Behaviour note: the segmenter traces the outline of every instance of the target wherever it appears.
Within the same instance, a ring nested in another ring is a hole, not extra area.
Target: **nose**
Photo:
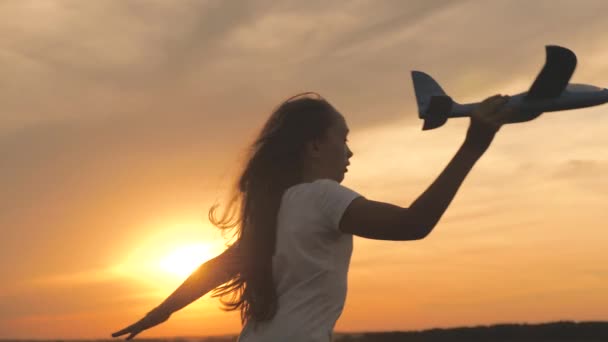
[[[352,157],[354,154],[350,149],[351,148],[347,147],[347,159]]]

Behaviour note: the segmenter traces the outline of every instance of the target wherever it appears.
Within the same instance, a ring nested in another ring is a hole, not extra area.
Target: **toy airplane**
[[[568,84],[576,66],[577,60],[575,55],[571,50],[558,46],[548,45],[546,49],[546,63],[528,91],[511,96],[505,107],[513,106],[517,111],[517,116],[507,123],[523,122],[533,120],[544,112],[557,111],[594,106],[608,102],[608,89],[584,84]],[[460,117],[467,117],[480,103],[459,104],[453,101],[443,90],[438,83],[425,73],[418,71],[412,71],[412,76],[419,112],[419,116],[424,122],[422,130],[434,129],[443,125],[449,118]]]

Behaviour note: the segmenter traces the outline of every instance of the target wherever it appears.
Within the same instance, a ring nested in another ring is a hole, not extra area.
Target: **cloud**
[[[559,180],[569,184],[579,189],[582,193],[593,194],[593,199],[600,199],[608,200],[608,179],[606,176],[608,173],[608,160],[586,160],[574,159],[566,161],[553,171],[551,175],[555,180]]]
[[[267,5],[245,1],[238,4],[218,1],[202,2],[185,0],[176,5],[157,1],[109,1],[100,3],[73,1],[49,2],[41,6],[36,1],[9,4],[5,12],[6,20],[2,24],[14,33],[9,37],[12,50],[49,68],[57,68],[71,76],[90,77],[115,83],[133,80],[145,82],[148,75],[169,70],[173,73],[184,67],[192,67],[193,58],[202,53],[213,54],[214,47],[231,31],[253,19]],[[25,22],[17,19],[21,14],[38,20]],[[165,78],[171,74],[162,74]]]
[[[562,166],[553,173],[557,178],[586,177],[594,177],[597,179],[603,179],[608,172],[608,160],[586,160],[574,159],[564,162]]]
[[[543,44],[554,36],[584,55],[597,54],[600,38],[593,35],[601,21],[602,2],[589,2],[584,6],[572,6],[567,2],[533,2],[523,13],[507,2],[494,2],[490,5],[472,2],[358,2],[336,5],[319,2],[287,2],[280,5],[266,1],[258,2],[183,1],[178,4],[146,1],[64,2],[24,2],[4,4],[2,30],[10,33],[0,60],[0,68],[10,81],[2,94],[7,118],[0,132],[21,126],[25,123],[66,117],[79,120],[93,116],[124,115],[147,112],[151,115],[163,114],[150,108],[192,107],[203,104],[232,118],[242,117],[245,109],[255,112],[271,107],[282,98],[297,91],[318,90],[337,103],[359,126],[398,118],[414,108],[408,69],[423,69],[436,76],[457,99],[468,99],[475,94],[496,91],[513,82],[513,75],[524,84],[530,83],[544,60]],[[486,14],[490,11],[502,13],[499,18]],[[584,16],[587,25],[575,25]],[[582,35],[589,36],[583,42],[574,38]],[[487,36],[488,29],[493,31],[492,39]]]

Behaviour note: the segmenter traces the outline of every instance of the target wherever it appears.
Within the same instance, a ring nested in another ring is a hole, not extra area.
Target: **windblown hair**
[[[272,258],[275,249],[277,218],[282,196],[286,189],[301,182],[302,178],[302,156],[306,143],[314,139],[324,139],[337,110],[318,94],[313,92],[307,92],[298,94],[286,100],[274,110],[248,151],[242,172],[234,186],[230,199],[221,219],[215,219],[214,212],[218,205],[214,204],[209,211],[209,220],[216,226],[224,231],[233,230],[236,239],[230,248],[238,247],[239,262],[236,274],[227,282],[213,291],[213,297],[219,297],[225,311],[240,310],[242,325],[249,321],[256,323],[272,319],[278,310],[277,296],[273,281],[272,266]],[[223,298],[230,295],[229,301]]]

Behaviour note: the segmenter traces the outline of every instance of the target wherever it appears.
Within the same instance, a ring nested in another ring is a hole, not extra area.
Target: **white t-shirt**
[[[319,179],[309,183],[303,183],[290,187],[284,192],[278,214],[276,247],[273,259],[273,276],[278,298],[278,311],[272,320],[258,324],[258,329],[254,331],[253,326],[245,324],[237,342],[271,342],[278,341],[301,342],[331,342],[333,329],[344,307],[347,289],[347,275],[352,251],[353,235],[342,233],[339,229],[339,222],[345,210],[353,199],[362,195],[330,179]]]

